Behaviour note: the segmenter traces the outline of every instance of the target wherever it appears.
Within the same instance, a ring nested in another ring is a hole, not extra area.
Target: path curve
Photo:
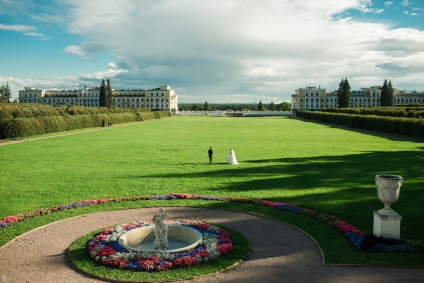
[[[262,282],[374,282],[423,282],[423,268],[336,266],[323,265],[323,260],[321,252],[315,241],[303,232],[291,226],[275,220],[241,212],[206,208],[180,207],[167,207],[171,219],[191,219],[200,220],[213,224],[221,224],[241,233],[251,243],[252,251],[248,259],[241,264],[225,272],[209,275],[192,280],[178,282]],[[120,223],[150,219],[157,213],[157,208],[141,208],[93,213],[63,220],[35,229],[16,238],[0,248],[0,278],[6,282],[83,282],[104,282],[106,281],[91,278],[75,270],[67,260],[66,251],[74,241],[92,231],[105,227],[113,226]]]

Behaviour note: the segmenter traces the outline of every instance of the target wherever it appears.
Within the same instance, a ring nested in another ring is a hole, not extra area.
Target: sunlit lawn
[[[422,208],[424,184],[423,166],[424,162],[423,144],[396,140],[283,117],[253,118],[206,117],[176,117],[73,135],[4,146],[0,146],[0,193],[0,217],[87,199],[141,195],[151,195],[173,193],[189,193],[219,196],[229,195],[286,202],[337,216],[367,233],[372,233],[373,211],[384,206],[376,197],[374,175],[381,173],[388,173],[404,176],[404,183],[399,200],[392,206],[402,217],[401,238],[423,245],[424,229],[420,223],[424,215]],[[234,167],[226,164],[225,157],[233,147],[240,165]],[[207,152],[211,145],[214,151],[214,163],[209,166]],[[294,218],[293,223],[302,221]]]

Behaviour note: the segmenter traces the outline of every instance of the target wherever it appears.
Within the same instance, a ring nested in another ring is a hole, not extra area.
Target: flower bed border
[[[203,240],[196,248],[181,252],[153,251],[134,251],[128,250],[118,243],[119,237],[130,230],[142,227],[153,226],[152,221],[144,221],[121,224],[111,228],[107,228],[95,236],[87,245],[89,254],[93,261],[97,262],[109,267],[120,269],[126,269],[134,271],[163,271],[183,267],[189,267],[212,261],[229,253],[233,248],[233,243],[228,233],[222,228],[202,222],[193,220],[183,220],[179,221],[169,220],[164,221],[170,225],[178,225],[192,228],[200,232],[203,236]]]
[[[179,194],[175,193],[171,194],[146,196],[140,196],[113,198],[104,198],[96,200],[85,200],[78,202],[56,206],[49,208],[44,208],[25,213],[21,213],[11,216],[7,216],[0,220],[0,229],[3,229],[18,222],[37,216],[48,214],[54,212],[85,206],[94,205],[111,202],[133,201],[144,200],[166,200],[193,199],[238,202],[270,207],[281,210],[306,215],[324,223],[334,228],[347,239],[354,249],[362,251],[377,252],[416,252],[415,248],[403,245],[401,240],[393,244],[389,244],[382,238],[384,243],[375,240],[373,235],[367,235],[363,232],[352,225],[332,215],[317,212],[313,210],[282,202],[276,202],[259,199],[252,199],[228,196],[221,197],[190,194]]]

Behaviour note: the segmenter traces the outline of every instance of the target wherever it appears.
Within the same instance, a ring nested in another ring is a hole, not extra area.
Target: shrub
[[[126,109],[115,107],[108,108],[104,107],[91,107],[71,106],[72,107],[61,106],[30,105],[15,104],[0,107],[0,138],[16,138],[26,136],[62,131],[72,130],[85,128],[106,126],[110,122],[114,124],[124,123],[154,119],[158,119],[170,116],[169,111],[161,111],[151,112],[148,108]]]
[[[355,128],[359,128],[383,132],[413,136],[420,138],[424,138],[424,119],[416,119],[393,117],[385,117],[374,115],[358,115],[335,113],[328,113],[330,112],[322,113],[302,110],[298,112],[298,116],[308,119],[312,119],[346,126]]]
[[[424,110],[420,110],[422,111],[416,111],[413,116],[415,118],[419,118],[424,119]]]
[[[0,120],[0,138],[6,139],[7,138],[15,138],[33,135],[45,134],[44,128],[36,119],[32,118],[17,118],[15,119],[6,119]]]
[[[0,119],[9,119],[13,118],[11,114],[6,109],[0,108]]]

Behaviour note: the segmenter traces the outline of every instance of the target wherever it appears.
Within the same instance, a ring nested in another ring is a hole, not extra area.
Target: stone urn
[[[400,192],[400,188],[403,183],[403,179],[401,176],[386,174],[375,175],[375,181],[377,188],[377,194],[380,201],[382,201],[385,207],[377,211],[382,214],[389,215],[397,214],[391,207],[392,204],[398,200]]]

